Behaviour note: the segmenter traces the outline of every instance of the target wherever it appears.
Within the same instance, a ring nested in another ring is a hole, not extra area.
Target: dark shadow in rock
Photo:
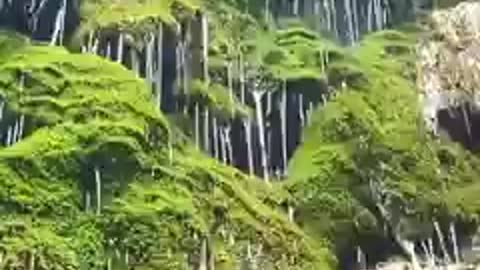
[[[480,110],[468,105],[448,109],[440,110],[437,115],[440,135],[448,138],[455,142],[459,143],[467,149],[473,152],[477,152],[480,148]]]

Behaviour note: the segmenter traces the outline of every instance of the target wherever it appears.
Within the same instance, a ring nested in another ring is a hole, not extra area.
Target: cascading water
[[[308,125],[313,107],[321,102],[320,98],[311,97],[308,93],[292,93],[287,91],[296,88],[294,84],[286,81],[282,83],[278,92],[265,94],[268,89],[255,89],[259,92],[248,92],[247,78],[240,78],[241,90],[234,93],[232,81],[229,76],[227,84],[231,94],[238,94],[243,103],[254,103],[257,108],[255,116],[243,120],[240,125],[222,122],[207,110],[203,110],[196,104],[194,110],[196,145],[207,152],[213,153],[216,158],[237,166],[242,163],[247,165],[243,169],[263,176],[266,181],[271,180],[274,168],[280,168],[281,176],[286,174],[288,160],[299,141],[301,129]],[[173,89],[166,81],[177,81],[179,89],[188,92],[193,66],[201,64],[193,61],[192,41],[185,33],[191,32],[188,27],[180,29],[175,33],[160,24],[154,33],[146,33],[144,47],[140,49],[132,48],[126,44],[127,34],[119,32],[112,37],[102,36],[102,31],[93,31],[83,45],[83,51],[103,55],[127,66],[146,79],[154,89],[158,108],[169,107],[173,100],[162,97],[172,96]],[[279,12],[299,16],[305,16],[308,10],[307,6],[313,6],[316,19],[321,27],[348,44],[353,45],[367,32],[383,29],[398,21],[398,14],[408,13],[415,9],[414,4],[399,4],[403,1],[371,0],[367,1],[353,0],[321,0],[313,1],[296,1],[291,12]],[[438,111],[450,107],[450,99],[456,99],[456,93],[444,94],[443,90],[452,90],[443,84],[440,70],[436,70],[439,56],[445,48],[428,39],[419,45],[420,69],[419,83],[423,90],[424,113],[431,128],[438,134]],[[40,3],[33,1],[30,7],[35,14],[43,12],[41,6],[50,3],[58,3],[57,9],[51,7],[49,13],[53,19],[48,23],[51,27],[48,37],[42,40],[51,41],[53,45],[61,45],[64,38],[63,31],[67,32],[72,9],[69,5],[70,1],[49,1],[45,0]],[[8,2],[0,1],[0,24],[7,24],[16,28],[21,27],[26,23],[35,27],[26,27],[24,32],[35,33],[46,23],[36,15],[32,18],[20,16],[19,25],[1,16],[15,14],[25,1]],[[478,8],[463,8],[461,12],[449,16],[453,18],[465,18],[470,32],[478,34],[480,27]],[[203,79],[209,81],[207,50],[208,38],[206,23],[206,16],[201,16],[202,50]],[[464,59],[472,59],[477,45],[470,43],[470,49],[463,49],[458,58],[459,63],[470,66],[473,70],[480,65],[470,63]],[[16,141],[20,136],[24,121],[22,116],[15,124],[9,127],[7,145]],[[414,243],[399,239],[410,253],[411,257],[416,259]],[[95,169],[95,181],[101,186],[100,170]],[[268,1],[273,6],[272,10],[286,8],[273,1]],[[289,206],[289,219],[294,222],[294,208]],[[172,57],[177,58],[167,63],[163,56]],[[101,197],[96,195],[97,205],[101,204]],[[447,238],[441,232],[437,233],[441,239]],[[233,63],[227,63],[229,74]],[[281,154],[272,150],[278,146]],[[240,69],[245,67],[241,59]],[[249,149],[242,153],[239,148]],[[89,194],[88,205],[92,204]],[[237,138],[235,134],[244,134]],[[454,231],[452,241],[456,239]],[[452,256],[458,258],[455,251]],[[434,254],[431,247],[429,253]],[[178,111],[184,111],[182,106]],[[165,110],[174,111],[170,108]]]
[[[197,119],[197,146],[204,134],[222,134],[219,139],[224,138],[233,163],[246,171],[254,171],[260,175],[273,175],[275,170],[279,170],[281,176],[286,174],[287,162],[300,140],[302,127],[307,123],[313,107],[321,102],[321,98],[312,98],[305,94],[297,95],[288,91],[292,86],[287,82],[284,86],[280,86],[279,94],[266,94],[261,96],[261,104],[262,112],[255,117],[264,121],[263,126],[247,124],[250,120],[240,125],[227,125],[229,132],[225,133],[207,124],[216,121],[211,114],[206,113],[199,107],[193,119]],[[91,31],[81,48],[83,52],[89,52],[102,55],[128,66],[146,79],[153,88],[155,99],[161,109],[171,105],[172,100],[168,98],[169,94],[175,87],[168,86],[167,80],[178,82],[177,88],[188,92],[191,71],[194,52],[190,48],[193,43],[190,37],[192,30],[187,27],[180,28],[174,38],[179,41],[175,44],[177,58],[173,60],[176,71],[175,78],[171,79],[170,71],[162,66],[173,66],[161,58],[167,57],[168,44],[168,29],[159,26],[158,31],[145,34],[143,51],[136,50],[126,44],[127,34],[121,33],[107,36],[101,31]],[[267,1],[266,12],[271,12],[274,18],[276,14],[302,17],[310,15],[314,9],[314,18],[321,31],[328,31],[347,44],[355,44],[364,33],[385,28],[396,20],[395,14],[413,11],[413,5],[391,3],[387,0],[329,0],[307,1],[303,0],[289,4],[285,1]],[[72,24],[78,23],[79,9],[77,1],[50,0],[3,2],[0,9],[0,24],[19,29],[41,39],[60,45],[73,31]],[[205,47],[208,42],[206,27],[200,26],[206,23],[206,19],[199,19],[189,24],[204,33],[198,41]],[[249,101],[249,105],[254,105],[254,97],[244,89],[238,92],[240,100]],[[200,58],[202,63],[209,63],[204,52]],[[237,149],[248,147],[255,151],[237,151]],[[232,83],[229,78],[228,85],[232,92]],[[239,139],[233,138],[234,134],[241,134]],[[264,145],[259,151],[255,145]],[[281,106],[267,106],[270,104],[281,104]],[[208,114],[208,118],[199,116]],[[44,32],[50,28],[50,33]],[[181,111],[187,108],[177,108]],[[278,147],[279,151],[272,151]]]
[[[461,3],[455,8],[434,12],[427,21],[425,35],[420,37],[417,46],[417,82],[419,91],[419,101],[427,128],[436,136],[447,136],[461,143],[471,150],[476,150],[478,139],[478,96],[477,89],[480,84],[480,58],[478,52],[480,41],[480,3]],[[388,270],[397,268],[434,270],[441,269],[470,269],[467,261],[462,261],[470,251],[462,247],[457,234],[454,221],[450,221],[449,228],[441,227],[438,221],[432,219],[433,234],[428,240],[420,243],[409,242],[402,239],[397,240],[409,256],[411,262],[392,262],[379,264],[377,269]],[[445,121],[445,115],[449,115],[449,121]]]

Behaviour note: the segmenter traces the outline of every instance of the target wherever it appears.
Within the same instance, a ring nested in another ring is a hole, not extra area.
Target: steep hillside
[[[233,269],[243,264],[255,264],[264,269],[328,269],[333,261],[320,243],[314,243],[283,216],[262,201],[275,200],[264,195],[268,188],[239,172],[201,154],[190,145],[154,106],[144,83],[120,65],[92,56],[67,53],[64,49],[31,45],[23,38],[2,31],[0,77],[2,104],[2,129],[3,147],[0,151],[1,167],[1,205],[2,219],[0,240],[2,256],[1,269],[99,269],[109,265],[110,269],[126,269],[127,264],[139,269],[182,269],[215,264],[216,269]]]
[[[351,83],[347,82],[347,87],[326,105],[315,112],[312,125],[305,131],[305,140],[291,161],[290,178],[285,184],[296,199],[298,220],[307,230],[319,235],[329,233],[342,252],[353,252],[356,246],[360,246],[373,261],[384,260],[395,253],[409,255],[413,260],[417,260],[413,244],[436,238],[436,226],[449,233],[449,226],[459,226],[462,232],[454,237],[462,238],[474,233],[476,227],[470,222],[475,222],[478,211],[462,194],[461,190],[474,188],[479,174],[477,157],[465,151],[461,146],[448,142],[440,142],[430,136],[422,126],[412,72],[414,53],[414,42],[401,32],[385,32],[365,39],[354,60],[345,67],[356,73],[356,80]]]
[[[473,4],[461,4],[458,9],[429,14],[432,5],[444,8],[459,1],[355,0],[252,1],[236,0],[78,0],[0,1],[0,47],[0,270],[100,269],[299,270],[355,269],[374,265],[395,256],[407,256],[414,270],[462,261],[478,222],[477,183],[480,174],[475,146],[453,136],[458,119],[437,129],[435,117],[445,107],[430,109],[428,93],[425,104],[418,101],[419,94],[430,91],[432,75],[444,75],[442,88],[454,87],[472,96],[478,76],[464,65],[472,56],[456,57],[459,51],[475,51],[475,45],[457,24],[472,25],[461,18],[475,18]],[[443,59],[431,68],[428,56]],[[437,52],[424,44],[436,45]]]

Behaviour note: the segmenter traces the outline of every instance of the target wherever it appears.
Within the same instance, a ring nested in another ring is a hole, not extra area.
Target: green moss
[[[128,1],[122,0],[113,2],[101,0],[91,0],[82,2],[82,15],[87,24],[100,28],[106,28],[113,27],[134,29],[148,22],[153,22],[157,20],[162,22],[171,23],[175,22],[175,17],[177,12],[183,9],[187,11],[194,11],[200,8],[201,1],[197,0],[178,0],[156,1]]]
[[[225,118],[236,117],[234,116],[243,117],[248,117],[251,113],[250,108],[244,105],[240,104],[235,95],[230,96],[227,89],[223,86],[218,84],[212,83],[209,85],[201,81],[194,81],[192,85],[190,96],[194,99],[194,101],[199,103],[200,105],[208,107],[213,113],[221,117]]]
[[[0,50],[1,54],[0,57],[4,57],[8,56],[11,52],[23,47],[27,43],[27,39],[21,35],[3,30],[0,30]]]
[[[240,12],[236,8],[220,3],[217,7],[213,7],[212,18],[213,37],[211,43],[209,63],[212,69],[224,68],[225,61],[236,61],[242,55],[244,62],[248,63],[249,67],[259,73],[264,72],[263,77],[270,77],[276,80],[300,80],[304,79],[323,80],[325,60],[331,53],[332,58],[343,55],[342,50],[330,41],[320,36],[302,25],[289,25],[284,29],[272,29],[266,30],[252,17],[247,14]],[[238,74],[233,76],[238,79]]]
[[[97,119],[120,120],[129,121],[140,129],[144,129],[144,125],[154,125],[162,128],[166,128],[166,120],[156,112],[152,106],[141,106],[149,102],[150,97],[144,90],[145,85],[141,80],[131,76],[129,71],[117,64],[105,61],[99,61],[99,57],[90,55],[70,54],[65,50],[58,48],[53,49],[39,46],[30,46],[18,49],[7,57],[2,58],[6,61],[0,65],[2,76],[0,80],[1,90],[0,94],[9,101],[8,106],[19,114],[24,114],[40,125],[49,125],[66,121],[85,122],[93,118]]]
[[[44,220],[32,220],[31,217],[19,216],[5,216],[6,218],[0,228],[0,235],[2,252],[5,252],[3,257],[2,266],[6,268],[16,267],[23,264],[27,261],[28,264],[33,263],[39,269],[78,269],[79,263],[74,252],[75,248],[75,243],[71,242],[69,238],[59,235],[59,229],[54,223]],[[17,254],[23,255],[23,258],[18,256]]]
[[[90,38],[90,34],[96,34],[97,37],[106,37],[121,31],[125,36],[125,44],[129,45],[133,48],[141,49],[145,43],[145,36],[150,33],[157,33],[159,24],[162,24],[168,27],[173,27],[190,18],[204,6],[203,0],[156,0],[152,1],[134,0],[120,0],[116,1],[96,0],[81,1],[80,10],[81,23],[71,40],[70,45],[72,49],[79,50],[81,41]]]
[[[462,221],[466,221],[478,212],[475,200],[467,202],[460,194],[470,187],[473,195],[477,185],[473,179],[479,175],[477,168],[478,159],[455,147],[449,142],[440,143],[429,137],[422,128],[417,106],[417,95],[411,74],[403,71],[411,68],[415,40],[413,32],[402,32],[390,30],[373,34],[362,41],[359,47],[352,50],[352,57],[343,58],[328,67],[329,78],[346,82],[348,86],[325,106],[316,111],[310,127],[305,131],[304,142],[294,155],[289,168],[290,179],[285,185],[298,203],[299,221],[313,235],[329,235],[339,247],[345,247],[344,239],[354,241],[372,232],[381,233],[382,219],[375,208],[369,186],[370,181],[385,183],[384,189],[405,209],[395,213],[396,224],[404,237],[416,239],[426,237],[433,217],[440,219],[446,217],[453,218],[459,213],[463,215]]]
[[[17,143],[0,149],[0,210],[3,217],[20,222],[20,233],[0,233],[1,247],[9,259],[5,262],[25,263],[24,255],[33,251],[46,262],[44,269],[102,269],[108,261],[118,268],[124,267],[124,256],[128,253],[130,262],[142,269],[185,269],[187,262],[185,255],[196,258],[200,249],[200,237],[212,237],[218,247],[218,267],[225,266],[226,260],[219,259],[222,253],[232,261],[243,258],[247,241],[264,246],[266,256],[265,269],[274,269],[275,263],[283,265],[281,269],[332,269],[334,262],[324,243],[315,243],[283,215],[263,202],[279,200],[255,179],[250,179],[237,170],[226,167],[196,151],[154,106],[144,83],[124,68],[94,56],[71,54],[60,48],[34,46],[24,42],[22,46],[5,45],[11,40],[1,35],[0,48],[5,48],[0,67],[0,93],[7,103],[6,116],[1,125],[8,126],[22,114],[25,118],[25,136]],[[224,114],[232,105],[220,86],[211,85],[208,91],[200,88],[198,97],[214,109]],[[95,168],[98,168],[101,178],[101,209],[96,209]],[[218,233],[222,229],[233,234],[239,244],[232,246]],[[236,113],[247,114],[246,109],[238,105]],[[90,210],[85,203],[88,193],[91,198]],[[101,210],[99,215],[93,215],[94,210]],[[218,92],[210,91],[217,86]]]

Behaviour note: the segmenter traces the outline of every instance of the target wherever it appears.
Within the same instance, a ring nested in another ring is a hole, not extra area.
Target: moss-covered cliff
[[[412,39],[407,32],[383,32],[365,39],[353,58],[343,68],[357,74],[353,82],[347,81],[347,87],[325,106],[315,112],[313,123],[305,132],[305,140],[290,163],[290,179],[285,184],[297,200],[298,221],[311,231],[319,235],[329,234],[339,246],[353,247],[359,245],[369,252],[381,257],[393,250],[378,250],[378,246],[387,245],[393,238],[402,249],[401,241],[423,241],[434,235],[434,222],[440,220],[447,229],[448,222],[469,223],[477,219],[478,212],[474,208],[471,200],[463,196],[461,190],[474,188],[478,174],[478,158],[452,143],[433,139],[423,126],[417,105],[417,96],[412,75],[415,54]],[[467,234],[472,232],[462,231]]]
[[[415,44],[424,30],[413,25],[396,25],[432,3],[401,1],[239,1],[176,0],[166,1],[73,1],[49,0],[41,1],[0,1],[0,25],[9,29],[0,34],[0,270],[94,269],[303,270],[353,269],[366,260],[353,258],[355,250],[366,252],[369,265],[396,255],[407,255],[414,265],[423,260],[418,255],[447,257],[459,254],[454,246],[470,236],[476,228],[479,210],[476,197],[479,157],[449,140],[432,136],[423,123],[418,99]]]
[[[204,260],[211,257],[217,269],[232,269],[255,258],[263,269],[328,269],[333,261],[323,245],[314,242],[280,213],[263,202],[271,199],[263,193],[269,188],[231,168],[221,165],[200,153],[179,136],[178,132],[153,105],[143,82],[120,65],[103,60],[98,57],[68,53],[63,49],[31,45],[23,38],[2,32],[1,94],[2,98],[2,138],[8,138],[1,152],[1,191],[2,231],[1,235],[2,269],[96,269],[110,262],[116,270],[127,264],[143,269],[182,269],[210,263]]]

